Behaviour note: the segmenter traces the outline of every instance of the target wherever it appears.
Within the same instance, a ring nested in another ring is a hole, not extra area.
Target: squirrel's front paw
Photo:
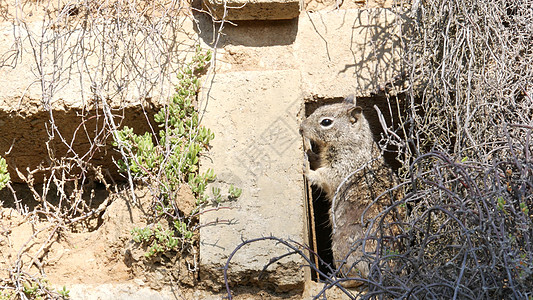
[[[309,163],[309,167],[314,170],[320,167],[319,163],[320,161],[319,155],[311,150],[307,150],[306,152],[306,156]]]
[[[304,170],[304,175],[305,175],[307,179],[310,183],[315,185],[319,185],[320,181],[320,174],[316,171],[308,168],[305,172]]]
[[[306,158],[311,162],[317,161],[319,159],[319,155],[310,149],[309,149],[304,153],[306,154]]]
[[[310,169],[310,165],[307,153],[304,153],[303,170],[304,175],[308,176],[307,175]]]

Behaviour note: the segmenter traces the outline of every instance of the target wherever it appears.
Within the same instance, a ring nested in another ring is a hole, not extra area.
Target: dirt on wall
[[[43,274],[45,279],[55,286],[65,286],[69,288],[73,286],[98,285],[133,282],[140,287],[148,287],[156,291],[169,286],[192,287],[197,284],[198,270],[197,265],[198,253],[195,247],[181,255],[171,254],[148,260],[144,255],[148,249],[136,243],[131,239],[131,229],[147,227],[152,195],[148,189],[140,187],[136,189],[136,199],[134,203],[126,190],[109,194],[110,204],[102,215],[85,221],[79,224],[57,224],[31,214],[24,216],[12,208],[0,207],[0,278],[11,278],[14,268],[26,269],[29,274]],[[193,205],[195,199],[190,192],[181,196],[182,206]]]

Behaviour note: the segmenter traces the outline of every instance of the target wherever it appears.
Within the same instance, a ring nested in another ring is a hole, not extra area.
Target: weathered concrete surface
[[[292,19],[298,17],[300,10],[300,0],[203,0],[204,7],[217,19],[234,20],[273,20]]]
[[[315,12],[320,10],[349,9],[357,9],[380,8],[390,8],[397,4],[397,0],[351,0],[347,1],[331,0],[303,0],[303,11]]]
[[[219,41],[220,46],[217,64],[218,72],[226,72],[295,69],[301,72],[303,97],[309,99],[342,97],[352,93],[358,96],[367,96],[379,86],[401,73],[401,58],[402,52],[400,42],[403,27],[408,23],[404,16],[389,9],[349,9],[345,10],[310,12],[301,15],[297,20],[278,22],[274,25],[265,27],[253,22],[240,22],[236,27],[226,23]],[[210,22],[203,22],[201,36],[207,44],[212,44],[213,31],[206,24]]]
[[[302,74],[302,89],[305,97],[326,98],[345,96],[353,93],[357,96],[367,96],[381,84],[401,73],[400,25],[404,22],[403,17],[387,9],[372,9],[364,10],[352,9],[344,10],[324,11],[302,15],[299,21],[299,28],[294,47],[298,57]]]
[[[175,299],[182,294],[178,291],[173,292],[169,290],[161,291],[156,291],[138,284],[130,284],[124,283],[122,284],[101,284],[92,286],[90,285],[80,284],[72,285],[66,288],[70,291],[69,295],[71,299],[82,300],[106,300],[119,299],[142,300],[166,300]]]
[[[178,286],[166,287],[162,289],[158,290],[153,289],[147,286],[141,281],[136,280],[125,283],[107,284],[96,284],[92,285],[84,284],[76,284],[65,287],[70,291],[69,295],[71,300],[114,300],[118,299],[139,300],[174,300],[178,299],[203,300],[217,300],[221,299],[226,295],[222,293],[215,294],[199,290],[193,291],[189,289],[184,289]],[[63,287],[59,286],[55,288],[60,291]]]
[[[221,204],[229,208],[202,213],[200,221],[201,225],[222,223],[216,226],[205,226],[201,228],[200,263],[200,279],[214,287],[219,287],[223,281],[222,268],[231,253],[243,240],[272,235],[281,238],[306,243],[305,237],[303,177],[301,172],[303,161],[301,142],[298,132],[299,120],[297,115],[301,107],[300,82],[299,71],[237,72],[216,75],[212,83],[203,123],[216,133],[209,159],[204,159],[201,169],[213,168],[218,175],[215,186],[221,186],[223,192],[233,183],[244,190],[242,196],[234,202]],[[284,258],[267,269],[269,276],[260,281],[256,278],[271,258],[287,253],[287,248],[272,241],[262,241],[249,244],[236,253],[230,264],[229,280],[240,285],[252,282],[274,286],[279,290],[302,289],[304,280],[301,257],[294,255]]]

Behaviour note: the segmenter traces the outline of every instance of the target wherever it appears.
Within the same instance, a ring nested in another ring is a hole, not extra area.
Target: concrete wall
[[[192,45],[197,39],[206,47],[216,47],[215,71],[206,76],[199,100],[203,124],[215,132],[212,150],[200,165],[202,169],[213,168],[219,177],[212,185],[226,188],[232,183],[244,190],[239,199],[201,214],[200,277],[208,285],[219,290],[223,284],[222,269],[232,251],[244,240],[270,235],[304,244],[308,244],[304,184],[302,172],[303,156],[298,127],[303,115],[303,102],[342,97],[349,95],[369,96],[371,91],[400,72],[401,49],[399,40],[403,18],[389,9],[345,9],[294,14],[294,5],[284,17],[263,19],[290,19],[274,21],[246,21],[226,22],[219,34],[220,23],[214,23],[209,16],[199,13],[178,23],[181,32],[172,35],[176,45]],[[18,63],[0,68],[0,154],[12,149],[7,156],[8,162],[22,169],[35,167],[46,160],[45,142],[48,137],[46,130],[49,114],[43,110],[43,89],[34,83],[40,78],[30,53],[25,53]],[[259,281],[257,277],[269,259],[288,253],[286,248],[270,241],[263,241],[246,246],[234,255],[229,271],[231,284],[266,284],[282,291],[302,288],[306,278],[302,258],[294,255],[284,258],[267,268],[268,277]],[[93,116],[99,111],[78,98],[87,91],[79,88],[89,68],[75,71],[54,96],[46,100],[66,136],[73,138],[75,126],[80,124],[79,112],[93,109]],[[146,111],[149,117],[171,92],[171,82],[166,82],[167,89],[154,89],[148,94],[139,93],[125,94],[110,106],[122,109],[126,123],[143,133],[150,128],[143,118]],[[7,17],[0,24],[0,53],[8,53],[13,42],[12,23]],[[103,147],[108,150],[97,153],[95,162],[114,170],[109,148]],[[75,149],[87,149],[87,141],[73,139]],[[31,41],[26,38],[22,40],[25,50]],[[181,47],[172,49],[178,58]],[[32,25],[38,29],[39,24],[36,20]],[[93,86],[90,80],[84,86]]]

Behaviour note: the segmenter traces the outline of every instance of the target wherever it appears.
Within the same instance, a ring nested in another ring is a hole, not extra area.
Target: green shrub
[[[198,166],[200,157],[209,147],[209,143],[214,137],[213,131],[199,124],[199,114],[194,104],[200,87],[198,74],[205,70],[211,58],[211,52],[204,53],[198,48],[190,63],[187,63],[177,76],[179,82],[176,87],[176,91],[169,104],[160,110],[154,117],[154,121],[158,124],[159,130],[157,138],[148,132],[141,135],[135,134],[131,128],[125,127],[117,133],[114,146],[122,145],[127,157],[118,162],[119,170],[125,173],[129,171],[133,179],[145,181],[154,186],[159,195],[153,205],[157,216],[167,218],[173,229],[164,229],[160,223],[150,225],[145,228],[135,228],[132,232],[134,241],[148,246],[147,258],[156,254],[172,250],[184,249],[184,245],[191,243],[194,232],[193,224],[197,222],[195,218],[203,205],[207,203],[209,198],[205,193],[208,182],[213,181],[216,177],[214,171],[210,169],[201,173]],[[190,212],[179,212],[177,192],[182,184],[188,184],[196,199],[196,207]],[[238,198],[243,191],[231,185],[228,198]],[[215,197],[214,202],[219,203],[223,201],[219,192]]]
[[[6,162],[4,158],[0,157],[0,190],[4,188],[10,180],[10,176],[8,171]]]
[[[178,75],[179,82],[176,88],[176,92],[169,105],[161,109],[153,118],[160,128],[158,143],[154,143],[154,138],[151,133],[147,132],[142,135],[135,134],[131,128],[125,127],[118,132],[117,136],[121,143],[128,151],[127,164],[124,160],[118,162],[120,171],[127,172],[127,165],[129,166],[132,177],[136,179],[148,178],[156,179],[160,185],[160,191],[164,199],[163,204],[168,206],[175,196],[173,192],[178,190],[179,186],[185,182],[189,184],[196,196],[203,202],[205,189],[208,181],[216,179],[212,170],[199,174],[198,165],[200,156],[204,150],[208,149],[209,142],[213,139],[214,135],[211,130],[199,125],[198,113],[193,103],[196,99],[200,84],[197,74],[203,70],[211,58],[210,51],[204,54],[199,47],[191,62],[186,65]],[[162,210],[170,207],[158,207]],[[118,146],[118,140],[113,145]]]

